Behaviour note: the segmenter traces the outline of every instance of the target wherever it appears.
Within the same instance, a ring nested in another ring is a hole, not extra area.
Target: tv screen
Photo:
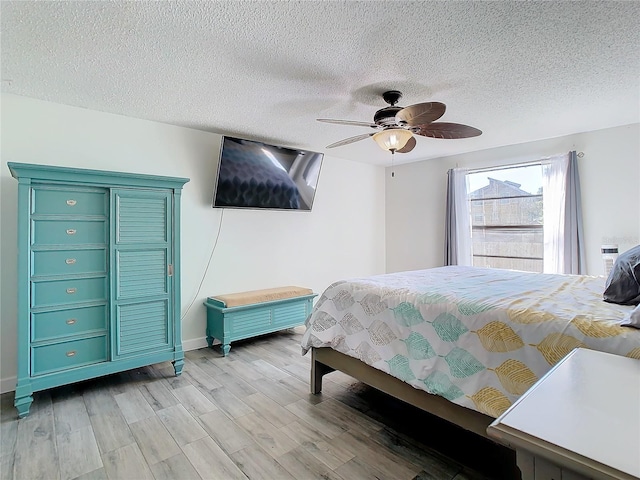
[[[323,154],[304,150],[275,146],[255,141],[223,136],[219,159],[218,173],[215,184],[213,203],[214,208],[280,209],[310,211],[312,207],[321,167]]]

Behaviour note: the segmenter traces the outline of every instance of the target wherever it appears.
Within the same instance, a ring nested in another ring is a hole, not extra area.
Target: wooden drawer
[[[104,215],[107,208],[106,193],[98,191],[90,191],[78,189],[52,189],[34,188],[33,192],[32,213],[38,214],[96,215]]]
[[[31,340],[35,342],[39,341],[50,340],[56,338],[88,333],[92,331],[106,330],[107,326],[107,309],[105,305],[96,306],[47,312],[35,313],[32,314],[31,333]]]
[[[107,225],[105,221],[99,220],[94,221],[76,220],[34,220],[32,224],[32,243],[35,245],[70,245],[93,244],[105,244],[107,239]]]
[[[34,251],[32,264],[33,266],[33,275],[58,275],[92,273],[105,273],[107,268],[106,248],[100,249],[72,250],[54,250]]]
[[[70,341],[40,346],[32,347],[31,351],[32,357],[31,368],[31,372],[34,376],[100,362],[107,361],[107,348],[106,335],[101,336]]]
[[[95,278],[82,278],[32,282],[32,288],[31,303],[32,307],[36,307],[62,305],[79,302],[100,301],[106,301],[106,277],[97,277]]]

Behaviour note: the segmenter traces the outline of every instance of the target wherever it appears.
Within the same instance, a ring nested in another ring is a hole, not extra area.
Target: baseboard
[[[207,347],[206,337],[203,337],[182,341],[183,351],[195,350],[200,348]],[[15,391],[16,384],[17,378],[16,376],[9,377],[0,379],[0,394]],[[215,340],[213,344],[219,344],[219,341]]]
[[[3,394],[9,392],[15,391],[16,384],[17,380],[16,376],[0,379],[0,394]]]
[[[208,346],[207,344],[206,337],[196,338],[187,340],[183,340],[182,345],[183,351],[187,351],[199,349]],[[221,343],[217,340],[214,340],[213,345]]]

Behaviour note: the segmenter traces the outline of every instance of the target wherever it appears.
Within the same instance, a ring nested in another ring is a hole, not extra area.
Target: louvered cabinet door
[[[172,349],[174,344],[172,310],[173,294],[172,271],[173,267],[172,208],[172,193],[162,190],[111,189],[112,213],[111,265],[112,279],[112,358],[116,359]]]

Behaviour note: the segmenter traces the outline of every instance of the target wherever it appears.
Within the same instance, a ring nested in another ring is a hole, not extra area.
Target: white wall
[[[385,264],[384,217],[384,168],[325,156],[312,212],[223,210],[211,208],[212,191],[221,136],[216,134],[62,105],[3,93],[1,99],[1,144],[2,164],[0,168],[0,276],[1,296],[0,319],[0,388],[2,392],[15,389],[16,355],[16,253],[16,214],[17,182],[10,175],[6,162],[20,162],[187,177],[192,180],[184,186],[182,200],[182,287],[183,341],[185,349],[204,346],[205,312],[202,302],[209,295],[286,285],[306,286],[320,293],[332,282],[340,278],[383,273]],[[206,275],[206,270],[223,214],[220,236]]]
[[[386,225],[387,259],[386,270],[390,272],[442,266],[444,259],[444,236],[447,170],[454,167],[474,168],[532,161],[548,156],[573,150],[584,153],[584,157],[578,159],[582,198],[587,268],[589,275],[603,275],[600,247],[602,243],[619,243],[620,252],[640,243],[640,123],[609,129],[475,152],[467,154],[429,160],[395,167],[395,177],[391,179],[389,170],[386,176]],[[426,139],[422,141],[448,141]]]

